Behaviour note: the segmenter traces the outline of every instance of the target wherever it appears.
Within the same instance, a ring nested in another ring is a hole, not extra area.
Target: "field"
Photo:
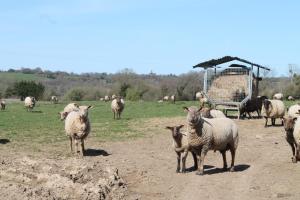
[[[300,199],[300,165],[291,163],[291,150],[284,138],[285,133],[282,126],[264,128],[264,119],[236,120],[239,128],[240,142],[237,153],[236,164],[236,173],[221,172],[222,160],[220,153],[209,152],[205,163],[206,167],[204,176],[196,176],[192,170],[185,174],[175,174],[176,156],[171,146],[172,142],[169,131],[163,128],[167,125],[185,124],[185,114],[182,109],[183,106],[197,105],[197,102],[179,102],[175,104],[150,102],[127,102],[126,107],[121,120],[113,120],[109,102],[78,102],[79,104],[94,105],[93,109],[89,112],[92,126],[92,131],[86,142],[87,154],[86,158],[78,158],[70,153],[67,138],[64,133],[64,123],[59,120],[58,112],[62,110],[66,103],[52,104],[48,102],[39,102],[32,113],[26,112],[21,102],[9,102],[6,110],[0,112],[0,192],[3,199],[102,199],[107,198],[120,199],[233,199]],[[192,159],[189,155],[187,168],[192,166]],[[285,102],[289,105],[295,102]]]

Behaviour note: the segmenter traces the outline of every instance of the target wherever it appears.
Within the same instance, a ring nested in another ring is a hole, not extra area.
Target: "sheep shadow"
[[[210,168],[212,169],[205,170],[204,173],[205,174],[211,175],[221,173],[228,172],[229,170],[230,169],[224,170],[221,168]],[[234,167],[235,171],[233,172],[241,172],[246,170],[251,167],[249,166],[251,165],[244,164],[240,164],[242,165],[235,165],[235,169]]]
[[[29,111],[32,113],[44,113],[41,111]]]
[[[6,144],[10,142],[10,140],[8,139],[0,139],[0,144]]]
[[[101,149],[86,149],[84,153],[85,156],[89,156],[93,157],[98,156],[108,156],[112,154],[110,154],[106,151]]]
[[[187,168],[186,169],[186,173],[188,173],[196,171],[198,169],[193,168],[195,167],[194,166]],[[214,168],[214,166],[208,165],[204,165],[204,169],[210,169]]]

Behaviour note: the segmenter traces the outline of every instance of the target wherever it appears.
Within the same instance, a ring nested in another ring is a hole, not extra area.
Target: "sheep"
[[[110,101],[110,98],[107,94],[104,98],[105,103],[106,102]]]
[[[277,93],[273,95],[273,99],[278,100],[282,100],[283,98],[283,94],[281,93]]]
[[[74,103],[69,103],[64,109],[64,110],[58,113],[60,116],[61,121],[65,120],[68,114],[73,111],[78,111],[79,107],[78,104]]]
[[[294,130],[296,130],[296,131],[295,134],[296,138],[300,138],[296,136],[299,135],[299,127],[296,129],[295,128],[295,123],[297,119],[297,117],[295,117],[287,116],[283,118],[283,121],[284,127],[286,134],[286,140],[291,147],[292,151],[292,162],[295,163],[297,162],[297,160],[299,153],[299,149],[298,144],[299,146],[299,139],[297,143],[294,137]],[[297,152],[295,151],[296,149],[297,151]]]
[[[202,92],[197,92],[195,95],[196,99],[199,99],[203,97],[202,94]]]
[[[5,110],[6,106],[6,104],[5,100],[0,100],[1,110]]]
[[[292,140],[294,145],[295,152],[293,151],[293,156],[292,161],[295,163],[300,160],[300,119],[299,121],[298,117],[296,121],[294,117],[295,126],[294,124],[293,139],[295,140]],[[293,148],[291,144],[292,150],[294,149]]]
[[[175,103],[176,99],[175,95],[171,95],[170,100],[172,103]]]
[[[164,96],[163,99],[164,101],[168,101],[169,100],[169,96]]]
[[[103,101],[104,101],[104,98],[101,98],[98,100]]]
[[[198,166],[198,170],[196,174],[203,175],[203,171],[204,159],[206,155],[209,150],[220,151],[222,155],[223,159],[223,169],[227,170],[226,151],[230,149],[232,159],[231,164],[230,171],[234,171],[235,154],[238,144],[239,139],[237,126],[234,121],[228,118],[216,118],[210,119],[206,118],[202,118],[200,113],[201,109],[193,106],[191,107],[183,107],[187,113],[187,121],[189,126],[188,137],[188,147],[195,153],[200,157]],[[176,150],[182,150],[185,148],[176,148]]]
[[[298,104],[297,104],[290,106],[288,109],[288,114],[287,112],[288,117],[290,117],[295,118],[300,116],[299,112],[300,108],[300,105]]]
[[[54,104],[58,103],[58,98],[55,96],[51,96],[51,100]]]
[[[293,96],[288,96],[287,100],[288,99],[290,101],[294,101],[295,100]]]
[[[240,113],[241,116],[246,116],[246,112],[248,114],[248,118],[252,118],[252,115],[251,117],[250,112],[252,112],[256,111],[259,118],[261,117],[261,112],[263,101],[269,98],[266,96],[257,96],[256,98],[250,99],[243,105],[241,106]]]
[[[70,140],[70,144],[71,154],[73,151],[73,141],[75,142],[76,152],[76,153],[82,155],[80,156],[84,156],[84,152],[85,150],[84,145],[84,141],[86,137],[87,137],[91,130],[91,128],[88,116],[88,110],[93,107],[91,106],[80,106],[79,110],[73,111],[70,112],[67,116],[65,120],[65,131]],[[78,149],[78,143],[80,143],[82,149]]]
[[[268,119],[268,118],[272,118],[271,119],[272,124],[274,127],[276,118],[280,118],[283,119],[283,118],[285,114],[285,108],[284,103],[280,100],[271,100],[265,99],[263,103],[262,111],[262,115],[265,119],[265,127],[267,127]],[[282,125],[283,125],[283,121],[282,120]]]
[[[177,126],[173,126],[173,127],[168,126],[165,128],[171,130],[172,134],[173,141],[173,145],[175,152],[177,155],[177,167],[176,172],[179,173],[180,171],[180,159],[182,159],[182,168],[181,172],[184,173],[186,172],[186,160],[188,153],[189,149],[186,147],[188,147],[187,134],[185,133],[180,132],[180,129],[185,125],[181,125]],[[195,153],[193,152],[191,152],[193,156],[194,162],[194,169],[196,170],[198,167],[197,158]],[[181,148],[181,147],[185,148],[184,150],[180,151],[176,151],[176,148]],[[181,156],[182,152],[183,154],[181,158]]]
[[[111,96],[111,100],[114,100],[117,96],[114,94]]]
[[[206,98],[204,93],[202,90],[201,92],[197,92],[196,94],[196,98],[199,99],[200,105],[202,108],[206,102],[207,103],[208,103],[208,99]]]
[[[225,114],[222,111],[214,109],[203,107],[201,107],[200,112],[201,116],[205,118],[226,118]]]
[[[163,103],[163,100],[159,100],[156,102],[160,103]]]
[[[32,111],[33,107],[34,108],[36,101],[34,97],[31,97],[29,96],[25,98],[24,103],[25,107],[27,110],[28,111]]]
[[[121,118],[121,114],[124,108],[125,104],[124,100],[122,98],[118,97],[117,97],[112,101],[111,106],[111,107],[113,114],[113,119],[119,119]]]

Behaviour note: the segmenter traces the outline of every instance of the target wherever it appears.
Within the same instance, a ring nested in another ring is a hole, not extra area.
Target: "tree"
[[[14,92],[12,93],[20,97],[21,100],[23,100],[28,96],[32,96],[36,98],[38,100],[43,97],[44,91],[45,91],[45,87],[44,85],[40,83],[36,83],[33,81],[21,81],[15,83],[13,88]]]

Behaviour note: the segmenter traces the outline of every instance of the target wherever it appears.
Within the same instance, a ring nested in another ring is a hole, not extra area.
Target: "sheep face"
[[[61,112],[57,113],[60,115],[61,122],[62,121],[67,117],[68,113],[69,112]]]
[[[81,118],[83,119],[87,119],[88,115],[88,111],[91,107],[92,109],[92,106],[79,106],[79,111],[78,111]]]
[[[172,127],[168,126],[165,128],[171,130],[173,138],[177,138],[180,134],[181,136],[180,129],[185,125],[178,125],[180,126],[176,126]]]
[[[183,107],[184,110],[188,113],[187,116],[187,120],[190,126],[194,127],[198,125],[200,122],[201,118],[201,114],[202,106],[200,109],[196,107],[192,106],[193,107]]]
[[[210,111],[212,110],[209,108],[202,108],[201,111],[201,116],[205,118],[211,118]]]
[[[288,117],[284,117],[283,120],[284,127],[285,131],[292,131],[294,130],[294,126],[297,119],[297,118]]]
[[[265,99],[263,103],[264,106],[266,111],[270,111],[272,109],[272,105],[270,101],[266,99]]]

